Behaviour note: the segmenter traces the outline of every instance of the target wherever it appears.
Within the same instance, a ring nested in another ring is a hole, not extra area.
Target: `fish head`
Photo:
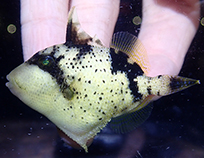
[[[43,109],[42,103],[41,105],[42,99],[40,98],[46,98],[52,94],[51,92],[52,92],[58,87],[53,87],[54,83],[55,82],[51,79],[49,74],[41,70],[36,66],[26,64],[28,63],[23,63],[15,69],[8,75],[7,74],[7,79],[10,81],[6,83],[6,85],[14,95],[24,101],[24,103],[37,110],[42,109]],[[37,106],[34,105],[38,104],[37,105]],[[38,109],[35,108],[37,107]]]
[[[39,52],[36,54],[26,62],[22,64],[16,68],[7,75],[8,83],[6,83],[6,85],[14,95],[21,99],[24,103],[28,105],[32,108],[44,114],[48,112],[52,109],[53,106],[60,106],[54,101],[60,99],[64,98],[63,93],[61,93],[65,85],[61,85],[66,83],[60,77],[62,75],[61,71],[58,71],[56,65],[56,59],[55,59],[50,55],[48,53],[44,54],[41,52]],[[66,93],[66,97],[70,99],[72,98],[72,94],[70,90],[70,93]],[[58,76],[57,80],[53,75],[52,77],[52,71],[54,71],[55,75]],[[60,86],[57,82],[61,82]]]

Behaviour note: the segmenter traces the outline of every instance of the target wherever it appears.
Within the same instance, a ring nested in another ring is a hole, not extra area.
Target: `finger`
[[[21,16],[22,38],[22,44],[23,48],[24,60],[26,60],[31,57],[34,53],[47,47],[56,44],[63,43],[65,40],[66,25],[67,21],[68,9],[68,0],[51,0],[53,1],[47,0],[21,0]]]
[[[198,25],[199,21],[199,12],[200,14],[199,5],[199,1],[197,0],[175,1],[150,0],[146,1],[143,1],[143,20],[139,37],[146,49],[149,57],[151,69],[147,76],[155,76],[161,74],[167,74],[174,75],[178,74],[180,70],[183,63],[184,58],[192,40],[197,30]]]
[[[120,1],[118,0],[72,0],[70,3],[70,7],[75,6],[77,10],[79,21],[81,25],[85,32],[87,32],[90,36],[94,37],[96,35],[101,40],[104,45],[108,47],[110,43],[112,36],[119,11],[119,5]]]

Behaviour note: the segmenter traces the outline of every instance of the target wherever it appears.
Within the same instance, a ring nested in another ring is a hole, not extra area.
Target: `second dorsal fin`
[[[148,60],[146,51],[143,45],[139,39],[135,36],[129,33],[125,32],[119,32],[114,34],[112,39],[111,48],[112,48],[116,49],[116,53],[118,51],[122,51],[122,52],[127,54],[130,58],[130,59],[138,64],[142,69],[145,73],[146,74],[148,73],[149,69],[149,62]]]

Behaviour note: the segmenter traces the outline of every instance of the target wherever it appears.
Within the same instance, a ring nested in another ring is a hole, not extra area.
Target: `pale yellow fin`
[[[149,70],[150,65],[148,59],[146,51],[143,45],[139,39],[135,36],[129,33],[125,32],[119,32],[114,34],[112,39],[111,48],[112,48],[116,49],[116,53],[117,51],[121,51],[125,53],[129,56],[131,60],[135,62],[141,67],[145,74],[147,74]]]

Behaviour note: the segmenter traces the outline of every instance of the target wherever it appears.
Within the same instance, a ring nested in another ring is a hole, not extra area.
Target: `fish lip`
[[[9,88],[11,87],[11,82],[8,74],[6,77],[6,78],[8,81],[8,83],[7,81],[5,85]]]
[[[12,76],[8,75],[6,77],[9,82],[8,82],[5,84],[13,95],[14,95],[20,99],[22,98],[22,93],[26,92],[24,91],[26,90],[22,88],[24,87],[22,87],[17,83],[19,82],[16,82],[15,78],[12,78]]]
[[[8,83],[7,81],[5,85],[10,89],[12,93],[14,93],[13,90],[17,88],[18,89],[23,89],[22,86],[21,87],[15,79],[11,79],[10,76],[11,75],[7,75],[6,77],[8,81]]]
[[[9,73],[6,77],[7,80],[9,81],[10,80],[9,75]]]

